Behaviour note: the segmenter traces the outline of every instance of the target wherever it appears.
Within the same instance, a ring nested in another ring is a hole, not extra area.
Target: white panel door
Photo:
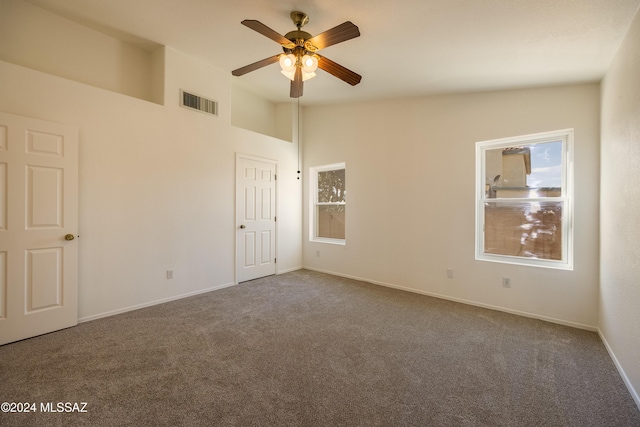
[[[76,325],[77,321],[77,285],[78,253],[76,236],[78,224],[78,130],[74,127],[0,112],[0,345]]]
[[[244,281],[275,274],[276,252],[275,229],[276,217],[275,212],[276,194],[276,162],[248,156],[237,155],[236,164],[237,255],[238,275],[238,282]]]

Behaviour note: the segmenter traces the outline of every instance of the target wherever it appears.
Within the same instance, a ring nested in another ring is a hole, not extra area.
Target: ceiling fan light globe
[[[295,77],[295,71],[291,71],[281,70],[281,73],[291,80],[293,81]]]
[[[293,54],[289,54],[287,55],[282,55],[279,60],[280,65],[283,72],[289,72],[293,73],[295,70],[296,59],[294,55]]]
[[[303,71],[302,74],[302,81],[305,81],[310,79],[316,76],[316,73],[313,72],[309,73]]]
[[[302,66],[303,72],[311,74],[312,73],[314,73],[318,66],[318,61],[317,57],[310,55],[304,55],[302,59]]]

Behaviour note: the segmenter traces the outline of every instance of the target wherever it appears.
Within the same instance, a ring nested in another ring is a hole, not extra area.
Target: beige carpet
[[[79,426],[512,426],[640,426],[640,414],[596,333],[460,304],[303,270],[257,280],[214,292],[79,325],[73,328],[0,347],[0,402],[28,402],[37,404],[36,413],[0,413],[1,426]],[[84,413],[41,413],[41,403],[57,409],[57,402],[87,403]]]

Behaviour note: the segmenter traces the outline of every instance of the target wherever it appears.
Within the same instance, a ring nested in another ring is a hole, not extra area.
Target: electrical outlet
[[[511,287],[511,283],[510,278],[507,278],[503,277],[502,280],[502,286],[505,288],[509,288]]]
[[[453,269],[447,269],[447,278],[452,279],[453,279]]]
[[[167,270],[166,273],[166,278],[169,279],[173,279],[174,277],[174,271],[172,270]]]

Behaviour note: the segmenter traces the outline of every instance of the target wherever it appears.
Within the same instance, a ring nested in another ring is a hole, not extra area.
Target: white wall
[[[297,141],[297,135],[292,134],[295,126],[296,112],[294,100],[288,103],[275,103],[267,100],[243,86],[237,79],[242,77],[233,77],[233,81],[231,87],[231,125],[294,143]]]
[[[234,126],[260,133],[266,135],[274,136],[276,133],[276,104],[260,97],[249,90],[238,84],[232,82],[231,89],[231,100],[232,104],[231,117],[231,124]]]
[[[93,30],[20,0],[2,0],[0,6],[0,59],[9,62],[142,99],[159,102],[156,75],[160,70],[155,66],[154,52],[162,46],[145,41],[144,48]]]
[[[235,153],[239,152],[278,160],[278,272],[301,267],[301,186],[296,178],[297,156],[294,144],[233,127],[230,123],[230,75],[170,49],[165,49],[165,106],[156,104],[9,63],[0,61],[0,111],[52,121],[77,125],[80,131],[79,258],[79,317],[84,320],[161,300],[232,284],[235,279]],[[218,118],[179,107],[179,88],[218,100],[220,114]],[[165,278],[166,269],[174,269],[175,277],[172,281]],[[69,60],[83,61],[70,55]]]
[[[599,85],[592,84],[526,90],[438,96],[347,105],[309,107],[305,108],[305,177],[308,184],[308,167],[345,161],[347,171],[346,246],[308,242],[308,207],[305,207],[304,263],[307,267],[444,297],[531,315],[577,326],[596,329],[598,307],[599,93]],[[567,128],[575,128],[575,271],[565,271],[474,261],[475,192],[475,142]],[[512,289],[502,288],[502,276],[511,278]],[[454,270],[454,279],[447,279],[448,268]],[[308,202],[308,189],[305,183],[305,206]]]
[[[601,216],[600,332],[640,408],[640,376],[640,223],[639,219],[640,205],[640,79],[640,14],[637,15],[602,84]]]

